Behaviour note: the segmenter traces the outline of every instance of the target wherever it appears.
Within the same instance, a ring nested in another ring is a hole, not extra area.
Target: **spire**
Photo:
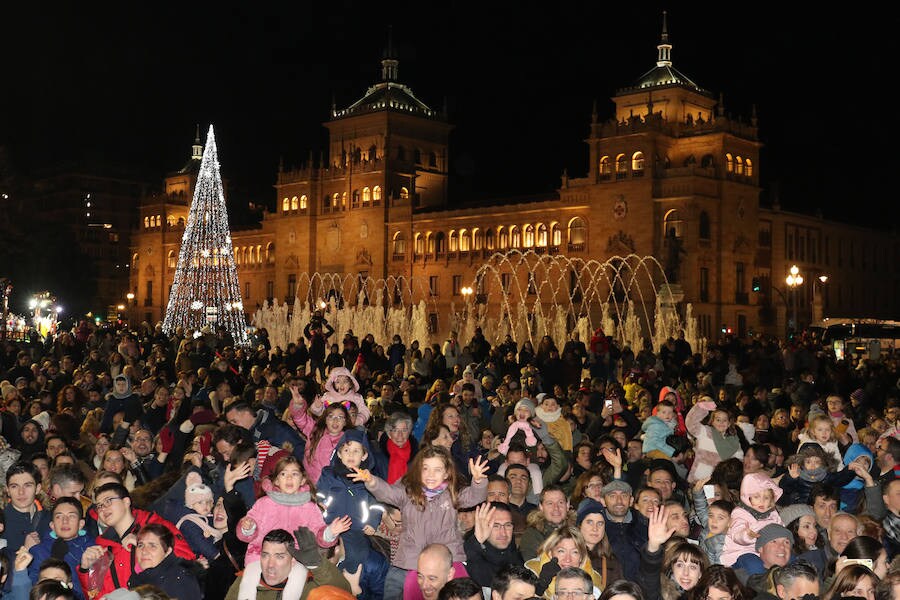
[[[202,160],[203,152],[203,146],[200,137],[199,124],[197,124],[196,127],[195,141],[192,147],[192,154],[191,158],[198,161]]]
[[[672,65],[671,56],[671,51],[672,47],[669,43],[667,27],[667,12],[663,10],[663,20],[661,40],[660,44],[657,46],[658,50],[658,56],[657,67],[667,67]]]
[[[383,54],[383,58],[381,62],[382,66],[382,77],[383,81],[396,81],[398,78],[398,61],[392,43],[392,27],[388,26],[388,44]]]

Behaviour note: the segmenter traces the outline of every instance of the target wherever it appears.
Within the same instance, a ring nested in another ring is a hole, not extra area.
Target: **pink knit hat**
[[[185,507],[192,508],[197,503],[204,500],[214,500],[214,496],[212,490],[206,485],[201,483],[199,484],[193,484],[186,488],[185,495]]]

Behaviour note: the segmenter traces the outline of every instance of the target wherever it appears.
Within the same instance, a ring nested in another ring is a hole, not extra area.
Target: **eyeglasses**
[[[341,422],[346,421],[346,417],[342,415],[330,415],[325,419],[328,421],[337,422]]]
[[[557,590],[555,594],[555,598],[562,600],[563,599],[581,599],[592,595],[592,592],[586,592],[582,590]]]
[[[121,497],[110,497],[102,501],[95,502],[96,507],[101,508],[109,508],[115,500],[121,500]]]

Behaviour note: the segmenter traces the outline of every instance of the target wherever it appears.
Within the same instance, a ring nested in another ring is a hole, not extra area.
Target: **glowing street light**
[[[798,329],[797,322],[797,297],[796,288],[803,284],[804,279],[801,274],[797,265],[792,265],[786,278],[785,281],[792,294],[792,310],[793,316],[792,318],[795,330]]]

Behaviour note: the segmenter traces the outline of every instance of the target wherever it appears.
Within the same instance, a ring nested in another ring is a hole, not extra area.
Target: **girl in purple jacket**
[[[377,500],[398,507],[402,514],[403,529],[400,538],[399,547],[385,581],[384,598],[397,598],[402,596],[403,584],[407,571],[416,569],[419,555],[428,544],[444,544],[451,551],[454,562],[464,562],[466,558],[457,521],[457,509],[474,506],[486,500],[487,490],[487,462],[480,457],[468,460],[472,485],[457,490],[459,475],[450,452],[444,447],[429,445],[423,447],[416,455],[406,474],[392,486],[366,469],[354,469],[351,479],[363,482]]]

